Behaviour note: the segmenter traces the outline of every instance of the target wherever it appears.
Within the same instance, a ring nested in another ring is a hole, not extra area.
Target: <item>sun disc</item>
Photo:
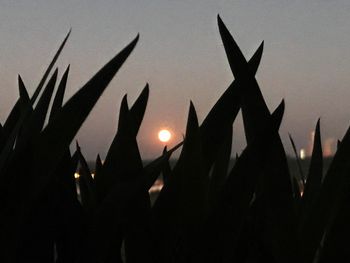
[[[158,134],[158,137],[161,142],[168,142],[171,138],[171,134],[169,130],[163,129],[164,130],[160,130]]]

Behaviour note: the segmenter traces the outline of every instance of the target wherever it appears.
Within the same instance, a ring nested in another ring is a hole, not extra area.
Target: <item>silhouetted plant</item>
[[[185,139],[172,149],[165,148],[161,156],[146,165],[142,161],[136,138],[145,114],[150,89],[148,83],[130,108],[125,95],[121,103],[117,131],[103,163],[97,154],[94,177],[78,143],[75,152],[71,154],[69,147],[79,129],[111,80],[136,46],[139,35],[110,61],[63,105],[63,100],[70,68],[65,71],[54,94],[58,72],[50,73],[70,34],[68,33],[32,96],[28,94],[23,80],[18,75],[19,97],[3,126],[0,126],[0,235],[2,243],[0,257],[1,262],[190,262],[325,262],[350,260],[348,241],[350,215],[348,211],[350,181],[349,176],[350,131],[345,135],[324,178],[320,126],[317,122],[310,167],[305,179],[300,167],[300,176],[290,175],[284,148],[278,132],[284,113],[284,100],[271,114],[266,104],[255,77],[263,53],[263,42],[248,62],[222,20],[218,17],[219,29],[230,67],[235,78],[204,119],[203,123],[199,124],[194,104],[190,103]],[[239,110],[242,110],[247,146],[230,169],[231,148],[233,136],[232,127]],[[162,173],[164,185],[153,205],[148,191]],[[169,157],[182,146],[180,156],[173,168],[169,164]],[[295,152],[295,144],[290,136]],[[78,170],[79,178],[74,177]]]

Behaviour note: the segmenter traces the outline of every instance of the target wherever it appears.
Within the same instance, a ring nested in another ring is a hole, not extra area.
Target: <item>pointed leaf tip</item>
[[[129,125],[127,120],[128,116],[129,109],[127,99],[127,95],[126,93],[123,97],[120,107],[119,115],[118,126],[118,131],[124,130],[123,129],[123,127],[127,127],[124,125]]]
[[[49,122],[51,122],[61,109],[62,107],[64,96],[65,91],[69,73],[70,67],[70,65],[68,65],[60,81],[52,104],[51,109],[49,120]]]
[[[132,122],[130,123],[132,128],[133,133],[135,136],[137,135],[143,119],[147,105],[149,96],[149,89],[148,82],[130,109],[130,114]]]
[[[112,79],[129,56],[138,41],[139,35],[137,35],[135,39],[124,48],[107,63],[79,90],[67,101],[55,118],[55,120],[47,125],[45,129],[42,131],[38,145],[35,150],[38,161],[46,164],[40,170],[45,171],[54,165],[56,165],[68,147],[83,123],[84,122]],[[52,154],[47,155],[47,151],[52,151]],[[35,97],[31,99],[35,102]],[[66,121],[70,118],[70,122]]]
[[[198,119],[196,111],[192,101],[190,101],[190,107],[188,117],[188,125],[192,127],[193,128],[194,126],[198,127]],[[186,135],[187,137],[187,133],[186,131]]]
[[[229,31],[225,24],[221,18],[219,14],[217,17],[218,25],[220,33],[221,34],[223,34],[224,31],[226,35],[227,34],[232,35],[229,32]]]
[[[126,107],[128,110],[128,107],[127,94],[125,94],[122,99],[121,106],[122,107]]]
[[[20,98],[24,99],[25,101],[29,101],[30,99],[28,93],[26,89],[23,81],[20,75],[18,75],[18,80],[19,90]]]
[[[259,57],[259,61],[261,61],[261,58],[263,53],[264,45],[264,41],[262,41],[262,42],[259,46],[256,52],[257,56]]]
[[[134,47],[137,43],[139,39],[140,35],[139,32],[129,45]]]
[[[258,69],[258,67],[260,64],[263,52],[264,45],[264,41],[262,41],[262,42],[256,51],[253,55],[248,64],[249,69],[253,77],[254,76],[255,76]]]
[[[146,97],[148,100],[149,94],[149,85],[147,82],[141,93],[139,97],[139,98],[144,97]]]
[[[190,109],[189,110],[190,114],[195,115],[196,115],[196,111],[193,103],[191,99],[190,104]]]
[[[284,113],[285,107],[285,101],[283,98],[279,106],[277,107],[281,107],[281,111],[282,109]]]
[[[217,14],[217,19],[218,23],[222,23],[223,25],[223,22],[220,16],[220,14]]]
[[[320,119],[319,117],[316,125],[316,130],[319,130],[320,128]]]
[[[149,83],[146,83],[144,90],[148,93],[149,93]]]
[[[64,39],[56,53],[53,58],[51,62],[45,72],[36,89],[34,93],[31,98],[31,101],[33,105],[39,95],[40,92],[51,70],[58,58],[68,39],[70,35],[71,31],[71,28],[68,33]]]
[[[127,95],[126,93],[123,97],[120,108],[120,114],[124,114],[124,116],[126,115],[129,110],[129,108],[127,99]]]
[[[276,120],[276,123],[278,124],[278,128],[279,127],[282,121],[284,113],[285,107],[284,98],[279,105],[272,114],[272,118]]]

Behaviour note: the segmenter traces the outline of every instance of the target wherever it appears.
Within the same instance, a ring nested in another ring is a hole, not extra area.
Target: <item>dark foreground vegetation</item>
[[[195,107],[190,103],[185,140],[173,149],[165,149],[161,156],[146,165],[141,160],[136,139],[147,105],[149,89],[148,84],[130,107],[125,96],[122,100],[117,131],[104,162],[97,157],[94,178],[78,146],[72,155],[69,147],[78,130],[113,77],[133,50],[138,40],[138,36],[108,63],[62,106],[69,68],[66,70],[61,80],[57,81],[57,69],[51,74],[52,68],[68,37],[64,41],[33,95],[29,96],[22,80],[18,79],[20,96],[0,131],[0,235],[1,241],[0,262],[92,262],[155,262],[159,263],[174,262],[294,262],[350,262],[349,236],[350,232],[349,188],[350,184],[350,132],[346,133],[326,173],[324,173],[319,121],[316,127],[313,152],[307,173],[290,173],[285,152],[278,132],[284,112],[284,102],[271,112],[267,107],[254,76],[258,68],[263,50],[262,43],[251,59],[247,61],[222,21],[218,18],[219,29],[228,60],[235,79],[210,111],[202,123],[198,123]],[[247,147],[237,159],[233,167],[229,169],[233,123],[240,109],[243,115]],[[165,183],[154,204],[150,203],[149,189],[162,173]],[[168,164],[171,153],[182,146],[181,155],[173,168]],[[78,166],[80,177],[78,181],[78,196],[74,174]],[[51,96],[54,102],[49,110]],[[58,87],[53,96],[56,83]]]

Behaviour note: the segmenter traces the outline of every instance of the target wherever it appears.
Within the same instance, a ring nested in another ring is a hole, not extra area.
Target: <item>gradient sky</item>
[[[267,0],[256,1],[236,0],[187,0],[143,0],[75,1],[21,0],[11,1],[1,0],[0,5],[0,76],[1,90],[0,119],[4,120],[17,97],[17,73],[21,74],[31,94],[45,68],[71,26],[72,34],[58,62],[61,75],[67,65],[71,63],[71,73],[68,83],[67,97],[74,93],[105,63],[140,32],[140,40],[135,50],[109,86],[77,136],[84,152],[91,159],[99,152],[104,156],[114,136],[121,98],[127,92],[130,105],[148,81],[150,85],[150,100],[144,121],[138,138],[141,152],[144,158],[154,157],[161,152],[162,146],[156,139],[158,128],[168,127],[176,135],[172,143],[180,141],[184,132],[190,98],[194,103],[201,121],[233,79],[225,55],[216,24],[216,15],[219,13],[248,59],[261,42],[266,41],[262,62],[257,75],[257,79],[270,109],[274,109],[284,97],[286,104],[286,113],[280,132],[288,153],[292,152],[288,139],[288,131],[293,135],[298,147],[307,147],[310,135],[319,116],[321,119],[321,126],[324,143],[343,137],[350,122],[350,4],[348,0],[341,1],[311,0],[307,1]],[[241,152],[245,143],[241,121],[235,123],[234,152]]]

